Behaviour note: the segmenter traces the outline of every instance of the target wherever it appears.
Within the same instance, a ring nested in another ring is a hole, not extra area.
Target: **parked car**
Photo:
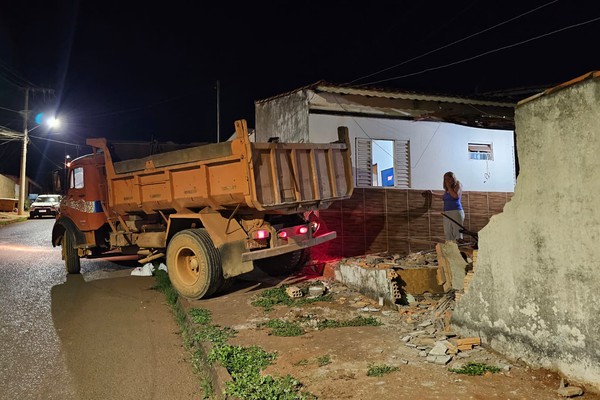
[[[61,199],[61,195],[55,194],[46,194],[44,195],[39,195],[36,199],[31,205],[29,209],[30,218],[40,217],[47,216],[51,216],[56,217],[59,212],[59,208]]]

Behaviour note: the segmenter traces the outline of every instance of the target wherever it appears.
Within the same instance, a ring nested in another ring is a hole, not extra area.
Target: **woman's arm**
[[[462,185],[459,183],[457,183],[453,186],[455,187],[449,187],[447,191],[453,199],[458,199],[462,194]]]
[[[431,196],[439,198],[443,198],[443,194],[436,193],[431,190],[427,190],[423,192],[423,196]]]

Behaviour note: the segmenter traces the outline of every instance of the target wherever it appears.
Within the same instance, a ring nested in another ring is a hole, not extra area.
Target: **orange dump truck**
[[[67,192],[61,203],[60,212],[52,231],[53,246],[61,245],[67,273],[80,273],[80,258],[91,258],[125,254],[138,255],[140,264],[158,260],[165,261],[170,279],[179,294],[189,299],[198,299],[215,294],[227,287],[232,278],[252,270],[255,263],[270,264],[289,271],[299,267],[310,247],[335,238],[336,232],[322,232],[316,211],[327,207],[334,201],[347,198],[352,195],[353,181],[347,128],[338,128],[339,141],[326,144],[296,143],[250,143],[245,120],[235,122],[236,136],[232,141],[187,148],[153,155],[143,158],[113,162],[109,143],[104,139],[88,139],[86,143],[93,148],[93,153],[73,160],[70,166]]]

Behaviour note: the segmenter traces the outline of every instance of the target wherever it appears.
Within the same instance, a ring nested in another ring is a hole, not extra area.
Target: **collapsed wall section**
[[[600,82],[595,73],[521,104],[516,109],[516,132],[521,170],[512,200],[479,233],[478,266],[469,290],[456,305],[452,321],[455,329],[459,334],[480,336],[485,343],[508,356],[521,359],[529,364],[556,370],[570,378],[600,388],[600,324],[597,319],[600,314],[600,211],[598,199],[600,192]]]

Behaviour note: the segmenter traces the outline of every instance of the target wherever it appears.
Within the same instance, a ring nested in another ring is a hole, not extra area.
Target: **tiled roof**
[[[321,80],[312,84],[284,93],[254,102],[260,104],[298,92],[306,90],[312,90],[316,92],[323,92],[372,97],[379,97],[397,99],[428,101],[465,104],[484,106],[509,107],[514,107],[515,103],[497,101],[497,99],[489,99],[478,96],[458,96],[442,94],[437,94],[409,91],[402,91],[395,89],[355,86],[340,84],[335,84]]]

